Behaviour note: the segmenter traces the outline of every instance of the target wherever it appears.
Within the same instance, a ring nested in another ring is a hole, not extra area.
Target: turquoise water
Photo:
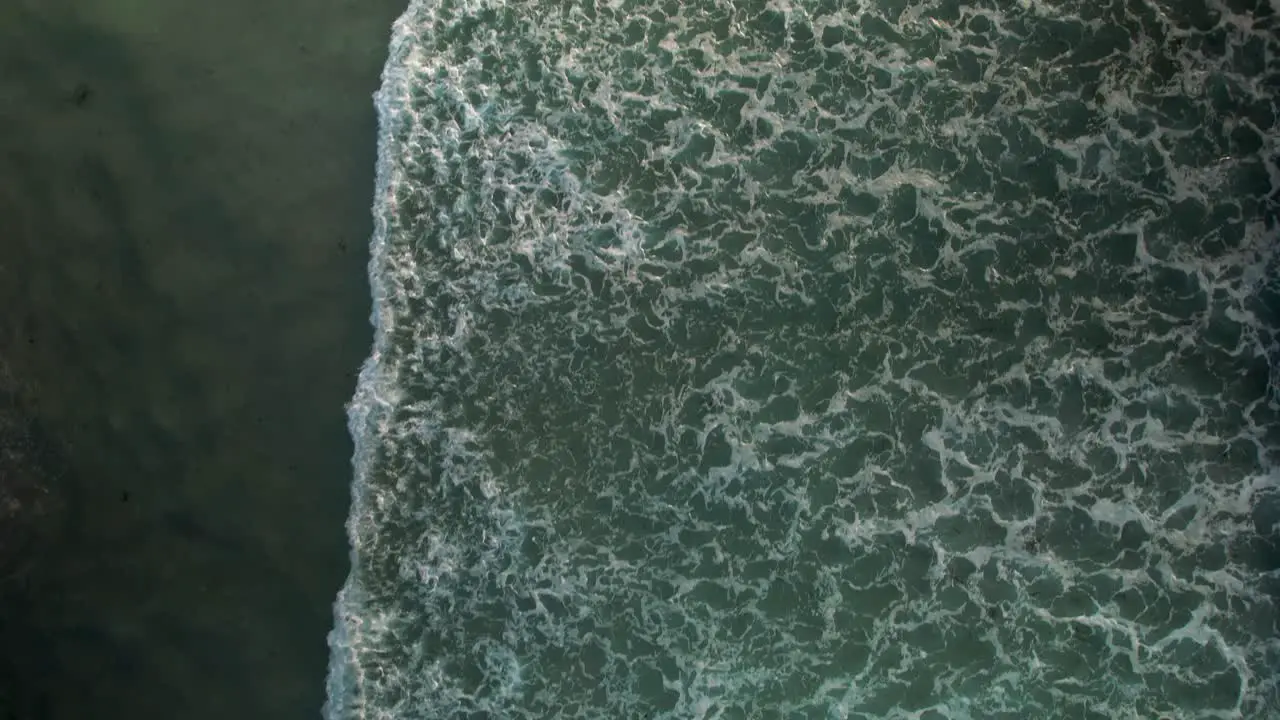
[[[572,2],[416,1],[396,25],[378,103],[383,123],[372,264],[376,342],[349,413],[356,445],[351,577],[337,601],[328,718],[1259,718],[1280,712],[1276,681],[1280,498],[1276,248],[1278,65],[1275,8],[1130,2],[901,3],[808,1]]]

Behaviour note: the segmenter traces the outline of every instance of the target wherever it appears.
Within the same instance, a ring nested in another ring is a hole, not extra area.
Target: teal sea
[[[378,101],[381,129],[371,273],[376,338],[348,415],[355,446],[350,576],[336,601],[327,718],[1049,719],[1262,718],[1280,715],[1279,375],[1280,282],[1276,276],[1280,51],[1276,5],[1249,2],[782,0],[415,0],[396,24]]]

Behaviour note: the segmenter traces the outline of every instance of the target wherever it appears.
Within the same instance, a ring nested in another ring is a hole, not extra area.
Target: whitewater
[[[325,715],[331,720],[390,718],[1260,718],[1280,715],[1278,607],[1280,600],[1280,374],[1280,283],[1277,279],[1277,7],[1263,3],[719,0],[665,1],[415,0],[395,25],[377,104],[381,129],[370,263],[375,341],[348,412],[355,453],[350,524],[352,571],[336,602]]]

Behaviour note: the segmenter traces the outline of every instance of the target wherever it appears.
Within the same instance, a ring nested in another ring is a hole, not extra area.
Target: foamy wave
[[[1185,8],[1040,1],[1011,8],[700,2],[668,6],[622,1],[592,5],[415,2],[397,23],[378,101],[381,132],[372,260],[375,342],[349,413],[356,450],[351,521],[352,573],[336,604],[327,717],[741,717],[773,712],[810,717],[1254,717],[1278,707],[1273,624],[1280,494],[1272,447],[1280,415],[1276,378],[1275,111],[1263,91],[1280,72],[1265,55],[1271,21]]]

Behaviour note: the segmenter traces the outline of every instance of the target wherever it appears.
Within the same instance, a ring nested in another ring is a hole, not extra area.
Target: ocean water
[[[378,103],[382,130],[371,268],[376,341],[349,412],[356,451],[351,519],[353,571],[336,604],[326,716],[344,718],[964,718],[1263,718],[1280,714],[1280,539],[1277,217],[1280,55],[1275,4],[1145,1],[651,0],[416,0],[396,24]]]

